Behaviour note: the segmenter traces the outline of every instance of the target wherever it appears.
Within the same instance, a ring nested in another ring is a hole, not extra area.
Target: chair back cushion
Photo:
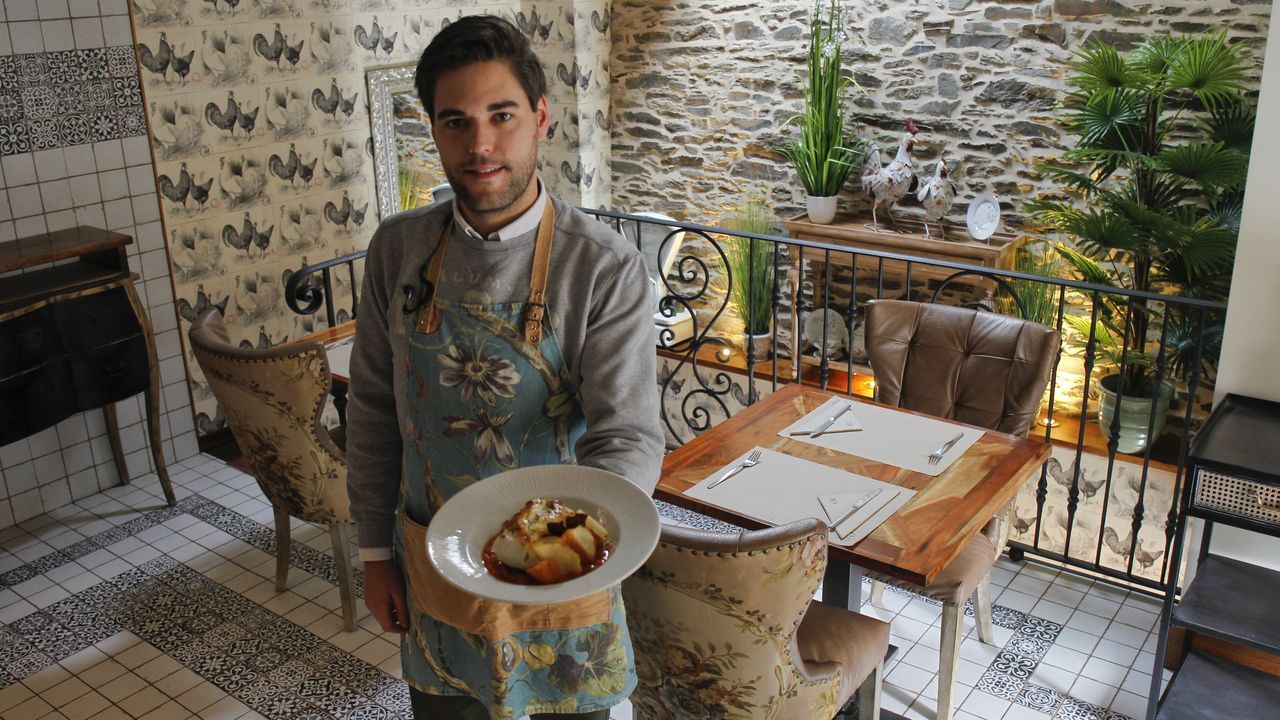
[[[189,332],[193,353],[225,415],[228,425],[262,489],[272,505],[306,521],[318,523],[349,522],[345,456],[331,440],[319,421],[332,383],[323,344],[315,342],[264,350],[241,349],[231,345],[221,314],[211,308],[198,316]]]
[[[801,675],[794,636],[823,575],[826,561],[826,533],[824,525],[812,519],[771,530],[735,536],[665,526],[657,549],[645,565],[623,584],[629,627],[635,650],[639,683],[631,698],[637,720],[692,718],[831,718],[838,711],[839,673],[814,681]]]
[[[1049,378],[1060,341],[1057,331],[1035,322],[966,308],[893,300],[868,301],[865,326],[867,350],[876,381],[878,400],[883,403],[1024,437],[1034,419]]]

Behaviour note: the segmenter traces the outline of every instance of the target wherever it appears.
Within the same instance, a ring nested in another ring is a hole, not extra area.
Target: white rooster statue
[[[880,232],[875,209],[884,202],[891,223],[896,224],[891,212],[893,204],[905,196],[910,190],[915,174],[911,161],[914,135],[919,131],[913,120],[909,118],[905,121],[907,132],[903,134],[895,158],[887,165],[883,165],[879,150],[873,146],[869,153],[861,180],[863,189],[872,193],[874,197],[872,209],[873,218],[872,229]]]
[[[929,228],[929,222],[939,223],[942,238],[945,239],[945,227],[939,222],[946,214],[952,204],[956,194],[955,186],[948,177],[948,169],[944,158],[940,157],[936,163],[933,177],[921,184],[917,193],[917,199],[922,203],[924,210],[924,224],[926,237],[930,237]]]

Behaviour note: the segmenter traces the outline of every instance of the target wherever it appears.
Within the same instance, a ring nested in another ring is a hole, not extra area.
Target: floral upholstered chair
[[[773,529],[735,534],[720,534],[666,525],[654,555],[622,585],[640,681],[631,699],[636,720],[830,720],[858,690],[860,718],[878,718],[882,664],[888,647],[889,624],[812,599],[826,565],[826,526],[814,518]]]
[[[224,412],[229,427],[275,513],[277,544],[276,591],[287,589],[290,549],[290,517],[329,526],[345,627],[349,632],[355,627],[355,600],[347,528],[350,521],[346,484],[347,472],[344,452],[320,421],[331,386],[330,371],[323,346],[319,341],[263,350],[237,348],[231,344],[220,313],[212,307],[197,317],[188,333],[194,354]]]

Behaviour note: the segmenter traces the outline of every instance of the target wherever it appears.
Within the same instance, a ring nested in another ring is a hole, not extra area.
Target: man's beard
[[[468,210],[478,215],[502,212],[516,203],[525,192],[533,178],[536,170],[536,154],[531,154],[525,161],[503,166],[508,168],[510,180],[506,186],[495,195],[490,195],[483,199],[474,196],[466,186],[456,178],[447,175],[459,202]]]

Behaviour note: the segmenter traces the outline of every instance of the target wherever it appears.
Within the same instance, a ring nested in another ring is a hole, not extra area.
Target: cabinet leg
[[[158,393],[153,379],[152,387],[145,392],[145,399],[147,407],[147,422],[150,444],[155,467],[168,506],[176,506],[176,498],[168,472],[163,450],[162,439],[159,424],[159,404]],[[156,371],[153,363],[153,377]]]
[[[129,484],[130,478],[126,464],[119,431],[118,418],[115,403],[109,403],[103,406],[104,416],[107,428],[107,433],[119,479],[122,484]]]

